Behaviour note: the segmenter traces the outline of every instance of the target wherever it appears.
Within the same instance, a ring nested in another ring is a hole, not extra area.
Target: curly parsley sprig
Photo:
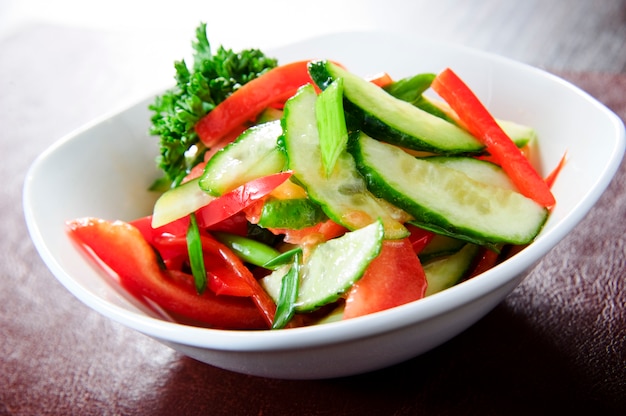
[[[249,49],[236,53],[221,46],[213,53],[206,34],[206,23],[201,23],[196,30],[196,39],[192,43],[193,51],[193,64],[190,69],[183,59],[174,63],[176,85],[156,98],[149,108],[152,112],[150,134],[159,137],[160,152],[156,159],[157,166],[164,172],[164,177],[152,186],[161,189],[171,186],[177,186],[191,168],[202,160],[207,149],[199,140],[194,127],[200,119],[241,86],[277,65],[277,59],[268,57],[258,49]]]

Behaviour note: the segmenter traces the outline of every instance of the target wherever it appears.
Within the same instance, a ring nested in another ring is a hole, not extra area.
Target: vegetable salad
[[[257,50],[233,51],[220,48],[213,54],[202,23],[196,30],[193,66],[176,61],[176,86],[154,99],[151,134],[159,140],[161,150],[155,161],[164,174],[151,188],[161,194],[150,215],[128,222],[90,217],[67,220],[68,235],[130,293],[174,320],[187,324],[223,329],[281,329],[350,319],[402,305],[434,294],[480,274],[534,240],[556,202],[549,188],[559,169],[543,179],[526,157],[538,138],[532,127],[494,118],[460,77],[450,69],[396,80],[386,73],[363,79],[336,61],[316,60],[281,63]],[[429,99],[424,93],[431,88],[442,100]]]

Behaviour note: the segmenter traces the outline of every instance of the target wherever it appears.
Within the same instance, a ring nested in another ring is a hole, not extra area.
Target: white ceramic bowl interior
[[[519,254],[484,274],[431,297],[390,310],[351,320],[313,327],[276,331],[223,331],[186,326],[164,320],[129,296],[89,262],[71,243],[64,231],[65,220],[85,216],[129,220],[148,214],[156,197],[146,189],[159,174],[154,163],[158,140],[148,136],[150,97],[126,110],[102,118],[57,142],[34,162],[25,180],[23,199],[26,221],[33,241],[42,258],[59,281],[80,300],[99,313],[128,327],[150,336],[193,358],[232,371],[261,376],[292,379],[328,378],[362,373],[401,362],[433,348],[458,334],[485,315],[519,284],[525,274],[583,218],[605,189],[618,168],[624,152],[624,126],[617,116],[588,95],[565,81],[540,70],[496,56],[431,40],[378,33],[342,33],[316,38],[267,52],[283,63],[298,59],[327,58],[343,62],[351,71],[365,76],[387,70],[395,79],[423,72],[438,72],[449,66],[470,85],[496,116],[536,127],[539,136],[540,150],[538,166],[544,174],[555,167],[566,151],[569,159],[553,188],[558,204],[537,240]]]

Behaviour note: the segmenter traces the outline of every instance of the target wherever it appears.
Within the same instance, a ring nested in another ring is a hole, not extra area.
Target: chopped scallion
[[[190,265],[194,279],[196,290],[200,295],[206,290],[207,280],[202,244],[199,230],[195,214],[191,212],[189,226],[187,230],[186,238],[189,257]]]
[[[298,294],[300,273],[301,251],[295,253],[292,265],[286,275],[283,277],[281,287],[279,298],[273,323],[272,324],[272,329],[280,329],[285,327],[295,314],[295,305]]]

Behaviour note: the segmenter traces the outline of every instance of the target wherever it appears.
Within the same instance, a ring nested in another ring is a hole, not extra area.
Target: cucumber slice
[[[491,245],[497,243],[528,244],[538,234],[548,216],[548,211],[530,199],[516,192],[496,186],[480,182],[457,170],[423,159],[414,158],[399,148],[373,139],[362,133],[358,138],[350,142],[349,147],[356,160],[357,166],[366,179],[370,190],[376,195],[385,199],[414,216],[413,222],[421,227],[435,232],[483,245]]]
[[[260,124],[269,122],[279,120],[283,117],[283,112],[281,109],[270,107],[268,107],[260,114],[256,121],[256,124]]]
[[[359,120],[361,129],[372,137],[383,139],[388,142],[410,149],[441,154],[460,154],[479,153],[484,150],[484,146],[471,134],[455,125],[441,118],[431,114],[407,102],[397,98],[388,93],[383,89],[354,74],[347,71],[329,61],[316,61],[309,64],[309,72],[312,78],[321,89],[325,89],[336,79],[343,78],[344,96],[347,101],[344,105],[345,110],[352,120]]]
[[[501,167],[491,162],[470,157],[446,157],[434,156],[427,159],[430,162],[434,162],[453,169],[463,172],[471,178],[477,181],[515,191],[517,191],[517,189],[511,180],[509,176],[505,173]]]
[[[292,265],[289,264],[283,264],[275,269],[273,272],[259,279],[259,283],[264,290],[265,290],[275,303],[279,303],[281,289],[282,285],[282,280],[289,271]]]
[[[509,137],[513,141],[517,147],[523,147],[537,139],[537,134],[534,128],[507,120],[496,119],[496,121],[499,125]]]
[[[440,258],[424,263],[423,266],[428,285],[424,296],[428,296],[446,289],[455,285],[463,278],[470,268],[479,249],[479,247],[473,244],[466,244],[459,251],[446,257]]]
[[[181,218],[193,212],[206,205],[215,198],[204,191],[199,187],[199,179],[194,179],[167,191],[160,196],[154,205],[151,224],[153,228],[159,227]]]
[[[323,317],[315,322],[313,323],[316,325],[321,325],[341,321],[343,318],[345,306],[344,304],[340,304],[339,306]]]
[[[356,230],[374,222],[380,218],[384,225],[386,239],[403,238],[409,234],[407,229],[368,191],[365,181],[357,171],[353,157],[346,151],[341,152],[330,175],[327,175],[322,160],[319,136],[315,111],[317,96],[312,84],[301,88],[297,94],[286,102],[283,123],[284,134],[282,140],[287,156],[289,169],[293,171],[293,176],[300,185],[305,188],[310,199],[319,204],[327,216],[339,224],[351,230]]]
[[[371,261],[380,253],[384,232],[382,222],[376,221],[368,226],[320,244],[313,248],[310,254],[301,268],[301,278],[298,296],[295,304],[297,312],[310,312],[322,306],[336,301],[360,279]],[[261,279],[260,284],[274,300],[278,300],[283,276],[289,271],[289,266],[284,266],[271,274]]]
[[[451,123],[455,124],[455,120],[443,109],[438,106],[422,94],[429,89],[432,82],[435,78],[437,74],[427,73],[423,73],[398,80],[389,85],[384,87],[385,91],[397,98],[410,103],[415,106],[433,115],[443,119]]]
[[[279,119],[254,126],[246,130],[233,142],[229,144],[215,154],[207,163],[199,184],[202,189],[212,195],[219,196],[245,183],[263,176],[280,172],[285,164],[285,156],[277,146],[277,139],[283,134]]]
[[[285,199],[270,198],[265,201],[257,224],[262,227],[267,228],[277,228],[300,229],[316,225],[327,218],[319,206],[307,198]]]
[[[460,171],[464,173],[474,180],[512,190],[516,190],[516,188],[506,173],[498,166],[490,162],[470,157],[458,156],[447,157],[445,156],[433,156],[426,159],[430,162],[434,162],[453,169]],[[436,235],[432,240],[419,254],[420,260],[425,263],[437,257],[447,256],[457,252],[465,246],[466,242],[459,239],[442,235]]]
[[[433,238],[420,252],[418,256],[423,264],[434,258],[449,255],[457,252],[468,243],[464,241],[456,238],[438,234],[433,237]]]
[[[516,145],[516,146],[521,148],[535,140],[537,136],[536,130],[532,127],[514,122],[510,120],[496,119],[497,124],[502,128],[509,137]],[[453,114],[453,110],[444,102],[423,97],[423,101],[427,102],[431,106],[435,108],[431,111],[435,116],[442,113],[446,114],[445,119],[456,124],[455,120],[451,114]],[[420,107],[428,112],[426,105],[422,104]]]
[[[457,156],[449,157],[441,156],[427,157],[428,161],[442,164],[444,166],[460,171],[464,173],[474,180],[512,190],[516,188],[506,173],[498,166],[490,162],[469,157]],[[466,245],[466,241],[444,235],[437,234],[433,238],[419,254],[420,260],[425,263],[437,257],[446,256],[456,253]]]
[[[433,115],[441,118],[453,124],[458,125],[452,111],[446,103],[430,99],[423,94],[430,86],[436,75],[428,73],[422,73],[396,81],[384,88],[388,93],[401,100],[406,101],[419,108]],[[522,147],[536,138],[536,131],[531,127],[513,122],[508,120],[496,119],[496,121],[518,147]]]

